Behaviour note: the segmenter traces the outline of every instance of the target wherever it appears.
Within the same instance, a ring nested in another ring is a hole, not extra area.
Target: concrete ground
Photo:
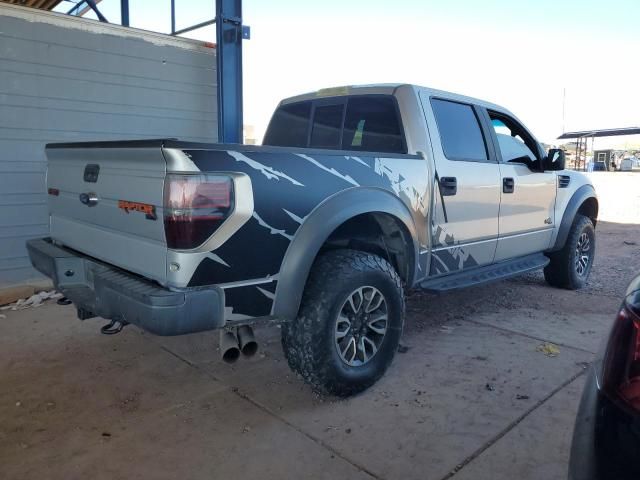
[[[117,336],[99,335],[100,320],[77,321],[73,308],[50,303],[35,309],[3,312],[7,318],[0,318],[0,479],[153,479],[282,478],[339,479],[561,479],[565,478],[572,429],[585,371],[613,319],[628,281],[640,270],[640,225],[600,222],[597,231],[598,253],[589,286],[577,293],[548,287],[540,273],[440,296],[416,292],[410,295],[403,343],[409,350],[398,354],[386,376],[369,391],[348,400],[318,397],[289,371],[280,349],[278,328],[263,328],[257,332],[263,347],[258,355],[229,366],[218,360],[216,333],[169,338],[153,337],[130,326]],[[551,358],[537,349],[548,342],[557,345],[560,353]]]

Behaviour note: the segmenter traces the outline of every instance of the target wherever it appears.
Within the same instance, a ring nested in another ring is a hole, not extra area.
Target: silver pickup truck
[[[593,263],[598,203],[594,189],[585,175],[565,170],[562,150],[546,151],[515,116],[500,106],[455,94],[411,85],[383,85],[327,89],[282,101],[273,115],[262,146],[187,143],[171,139],[47,145],[50,237],[27,242],[32,265],[53,279],[57,289],[75,303],[81,320],[97,316],[112,320],[110,332],[130,323],[159,335],[175,335],[221,328],[223,353],[238,346],[235,332],[240,329],[240,342],[251,336],[251,325],[264,321],[282,321],[282,345],[290,366],[318,391],[344,396],[365,390],[384,374],[398,347],[404,321],[404,289],[419,288],[441,292],[505,278],[540,268],[552,286],[574,289],[584,286]]]

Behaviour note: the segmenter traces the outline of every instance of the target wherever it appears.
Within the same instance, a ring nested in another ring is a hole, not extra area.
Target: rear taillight
[[[636,412],[640,412],[640,318],[624,304],[619,312],[608,342],[603,368],[602,388],[605,393],[615,401],[621,401]]]
[[[165,234],[168,247],[174,249],[194,249],[203,244],[222,224],[233,210],[233,182],[230,177],[221,175],[195,174],[168,174],[165,179],[164,192],[164,216]]]

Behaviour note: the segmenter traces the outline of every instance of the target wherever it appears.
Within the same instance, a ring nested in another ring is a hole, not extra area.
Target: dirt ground
[[[628,216],[612,199],[602,199],[604,211],[622,211],[617,223],[601,221],[597,229],[597,256],[588,288],[575,293],[547,287],[541,273],[439,296],[417,292],[410,294],[404,338],[406,353],[399,353],[386,376],[370,390],[348,401],[317,397],[289,371],[280,349],[278,327],[262,328],[257,333],[261,342],[260,354],[230,366],[219,362],[215,332],[172,338],[153,337],[130,326],[117,336],[99,335],[100,320],[77,321],[73,308],[49,304],[32,310],[2,312],[8,317],[0,320],[0,479],[160,479],[295,478],[328,479],[565,479],[574,418],[586,369],[613,319],[628,281],[640,270],[640,217]],[[556,344],[560,352],[552,358],[537,350],[546,343]],[[629,181],[631,201],[639,193],[640,175]],[[608,183],[606,176],[596,182]]]

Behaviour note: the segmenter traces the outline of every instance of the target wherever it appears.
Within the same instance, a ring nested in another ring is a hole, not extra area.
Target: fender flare
[[[273,316],[286,320],[294,319],[297,315],[308,276],[314,261],[322,246],[333,231],[346,221],[360,214],[373,213],[383,213],[391,215],[402,222],[412,237],[413,263],[407,284],[412,284],[419,258],[415,224],[409,208],[396,196],[389,191],[378,188],[357,187],[342,191],[330,197],[316,207],[305,219],[295,235],[285,254],[279,274],[273,309]]]
[[[578,188],[573,194],[566,206],[553,247],[549,250],[550,252],[557,251],[563,248],[565,244],[575,217],[583,203],[590,198],[594,198],[597,202],[597,198],[594,187],[589,183]]]

